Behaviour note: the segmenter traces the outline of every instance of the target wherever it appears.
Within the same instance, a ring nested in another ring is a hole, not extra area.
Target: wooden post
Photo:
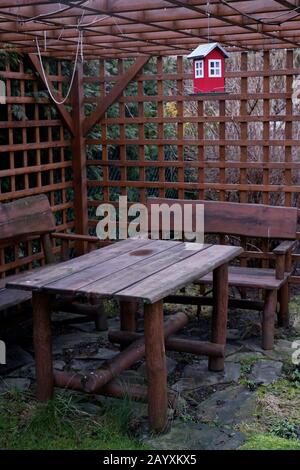
[[[213,272],[213,298],[214,300],[212,318],[212,335],[211,339],[213,343],[224,345],[226,345],[227,327],[228,298],[228,264],[226,263],[217,268]],[[224,370],[224,358],[209,357],[209,369],[213,371],[220,371]]]
[[[72,112],[74,132],[74,137],[72,140],[72,158],[73,172],[74,194],[74,204],[75,226],[75,230],[77,234],[88,234],[88,215],[87,192],[86,148],[85,145],[85,139],[83,135],[84,105],[83,76],[83,67],[82,63],[78,63],[72,90]],[[84,254],[85,250],[85,243],[82,241],[75,242],[76,255]]]
[[[146,365],[148,384],[148,401],[149,423],[151,430],[158,432],[162,432],[166,431],[167,423],[167,411],[168,407],[167,388],[167,375],[165,351],[164,331],[163,320],[163,301],[159,301],[154,304],[145,304],[144,311],[145,340],[146,352]]]
[[[126,331],[135,332],[136,330],[136,318],[137,306],[137,302],[132,301],[120,301],[120,317],[121,329],[122,331]]]
[[[35,355],[37,389],[37,399],[40,401],[46,401],[51,399],[53,395],[53,379],[52,356],[52,341],[50,315],[51,313],[51,295],[34,291],[32,296],[33,316],[33,335]]]
[[[48,234],[43,234],[41,237],[43,248],[46,264],[50,264],[55,262],[55,257],[53,251],[53,247],[51,239],[49,234],[47,233]]]
[[[269,350],[273,349],[274,343],[274,337],[275,317],[277,301],[277,290],[267,290],[266,293],[265,305],[263,313],[262,336],[262,349]]]

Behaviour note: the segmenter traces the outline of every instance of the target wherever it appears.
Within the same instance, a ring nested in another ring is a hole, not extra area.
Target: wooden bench
[[[40,241],[46,264],[55,263],[56,259],[54,252],[53,239],[61,239],[61,259],[66,260],[69,255],[71,243],[88,243],[90,249],[96,247],[99,241],[96,237],[62,233],[57,233],[54,217],[47,197],[44,195],[38,195],[21,199],[10,203],[0,204],[0,247],[9,246],[35,239],[39,239]],[[23,304],[31,300],[31,293],[23,290],[12,290],[5,287],[7,283],[12,281],[25,274],[20,273],[0,279],[0,313],[12,308]],[[85,315],[94,315],[96,325],[98,329],[104,329],[106,324],[105,320],[102,313],[102,306],[99,302],[94,305],[89,305],[81,304],[70,299],[62,299],[57,302],[56,309],[63,308],[64,310]]]
[[[240,265],[229,267],[229,285],[241,289],[242,299],[229,300],[229,306],[243,308],[256,309],[261,304],[263,313],[262,330],[262,345],[264,349],[272,349],[274,342],[274,329],[277,306],[279,303],[278,318],[279,325],[287,327],[289,323],[289,288],[288,281],[292,271],[292,252],[296,244],[297,221],[298,213],[296,208],[277,207],[264,205],[220,202],[196,200],[195,201],[170,199],[150,198],[147,202],[149,212],[152,204],[166,204],[170,207],[174,204],[180,204],[184,214],[184,204],[191,204],[193,208],[193,230],[195,230],[195,205],[204,204],[205,235],[210,234],[217,234],[219,243],[224,244],[231,243],[238,244],[244,248],[244,252],[240,258]],[[246,288],[254,288],[262,290],[264,294],[262,303],[243,299]],[[208,274],[198,281],[200,285],[213,284],[212,274]],[[169,301],[189,303],[188,297],[183,295],[181,300],[173,297]],[[197,300],[193,299],[191,303],[206,304],[204,297]],[[255,249],[255,243],[259,238],[262,242],[262,249]],[[254,260],[259,263],[260,267],[253,267]],[[255,240],[251,244],[247,244],[249,239]],[[277,246],[271,249],[276,239]],[[270,268],[270,262],[275,266]],[[206,303],[210,304],[209,298]]]

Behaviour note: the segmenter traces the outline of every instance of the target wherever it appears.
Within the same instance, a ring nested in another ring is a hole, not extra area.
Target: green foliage
[[[116,449],[137,450],[143,447],[128,436],[127,432],[131,417],[131,403],[129,399],[104,406],[93,406],[92,412],[86,411],[82,396],[67,393],[59,394],[51,401],[46,404],[37,403],[29,393],[21,393],[14,391],[0,396],[0,448],[5,449],[31,450],[42,449],[46,450],[51,449],[102,449],[107,450]],[[86,409],[89,410],[88,403]]]
[[[240,449],[243,450],[300,450],[300,440],[289,440],[272,435],[259,433],[260,434],[252,435]]]
[[[13,116],[17,121],[28,120],[23,106],[21,105],[13,104],[11,107],[12,114]]]
[[[296,439],[297,437],[297,425],[294,423],[284,420],[280,420],[275,423],[269,428],[270,433],[276,435],[276,436],[288,439]]]
[[[6,47],[0,50],[0,70],[5,70],[7,64],[9,64],[12,71],[16,71],[19,70],[19,65],[22,59],[22,55],[19,54],[13,51],[11,51],[9,46]],[[1,76],[1,72],[0,72],[0,76]]]
[[[247,375],[251,373],[252,366],[256,363],[258,359],[257,356],[253,355],[254,356],[249,356],[245,358],[242,359],[241,364],[241,373],[243,376]]]

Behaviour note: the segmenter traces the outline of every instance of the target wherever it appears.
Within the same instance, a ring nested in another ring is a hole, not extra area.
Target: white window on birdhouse
[[[215,60],[209,60],[209,77],[215,77],[213,78],[221,77],[222,75],[222,61],[218,59],[219,60],[213,59]]]
[[[203,60],[196,60],[195,63],[195,78],[203,78],[204,76],[204,71]]]

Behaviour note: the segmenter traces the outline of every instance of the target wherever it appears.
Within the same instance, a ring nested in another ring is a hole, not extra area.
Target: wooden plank
[[[74,135],[74,131],[72,118],[68,111],[67,110],[64,104],[57,104],[53,102],[55,105],[63,121],[71,133],[73,135]],[[38,57],[34,54],[29,53],[28,57],[30,64],[36,72],[37,73],[39,78],[46,87],[46,82],[43,75],[41,66]],[[50,90],[53,95],[57,97],[58,100],[61,100],[61,98],[54,89],[53,85],[48,81]]]
[[[126,289],[120,291],[115,294],[119,299],[126,300],[133,300],[140,299],[147,303],[153,303],[165,297],[192,282],[211,271],[222,264],[230,261],[239,255],[243,251],[242,248],[227,246],[215,245],[203,251],[198,252],[186,259],[174,264],[174,265],[150,276]]]
[[[197,204],[204,204],[204,213],[205,233],[214,233],[242,235],[250,237],[269,238],[296,239],[298,213],[296,208],[290,208],[257,204],[249,204],[199,200],[193,201],[171,199],[149,198],[147,202],[149,212],[152,204],[167,204],[170,206],[174,204],[179,204],[184,211],[184,205],[190,204],[194,207]],[[195,210],[193,210],[193,230],[195,230]],[[281,220],[285,221],[284,225]]]
[[[120,77],[110,93],[102,99],[95,110],[91,115],[86,118],[83,124],[83,131],[85,137],[90,130],[96,123],[100,121],[105,114],[107,110],[121,95],[126,87],[134,78],[146,64],[151,56],[143,56],[135,60],[137,61],[130,67],[126,73]]]
[[[28,290],[38,290],[43,288],[45,284],[59,280],[86,269],[104,262],[121,254],[152,244],[154,241],[146,240],[138,240],[128,239],[98,250],[96,250],[80,257],[72,259],[54,266],[47,266],[38,270],[35,270],[28,274],[25,274],[16,280],[8,281],[7,287],[12,288],[18,288]]]
[[[285,273],[283,279],[280,280],[275,278],[275,270],[269,269],[252,268],[244,267],[229,267],[229,285],[233,286],[244,287],[258,288],[265,289],[279,289],[286,281],[289,276],[289,273]],[[210,273],[200,279],[199,278],[199,283],[208,284],[212,284],[212,274]]]
[[[18,200],[10,203],[0,204],[0,240],[6,240],[16,238],[17,236],[38,235],[55,231],[55,223],[48,199],[45,195],[37,195],[39,196],[30,197]]]
[[[126,277],[126,287],[133,282],[127,274],[129,266],[134,270],[136,266],[147,262],[157,255],[161,258],[166,250],[167,259],[171,258],[168,254],[170,250],[174,245],[180,244],[180,242],[155,240],[149,245],[149,242],[144,249],[144,244],[135,244],[134,249],[126,253],[119,252],[119,255],[103,262],[100,266],[98,264],[79,271],[62,279],[49,283],[45,283],[43,287],[46,291],[53,292],[57,292],[73,294],[78,293],[93,293],[99,295],[96,288],[89,289],[89,284],[95,284],[101,288],[107,277],[109,278],[108,285],[113,284],[115,287],[114,278],[120,270],[125,271]]]
[[[157,254],[145,260],[142,259],[133,265],[126,267],[126,269],[122,269],[94,283],[91,283],[85,286],[81,289],[82,293],[93,293],[97,292],[98,295],[110,297],[119,291],[131,286],[136,283],[141,281],[156,273],[160,272],[169,267],[192,256],[196,253],[201,252],[212,246],[210,245],[193,244],[192,249],[187,249],[190,244],[171,242],[172,245],[165,251]]]

